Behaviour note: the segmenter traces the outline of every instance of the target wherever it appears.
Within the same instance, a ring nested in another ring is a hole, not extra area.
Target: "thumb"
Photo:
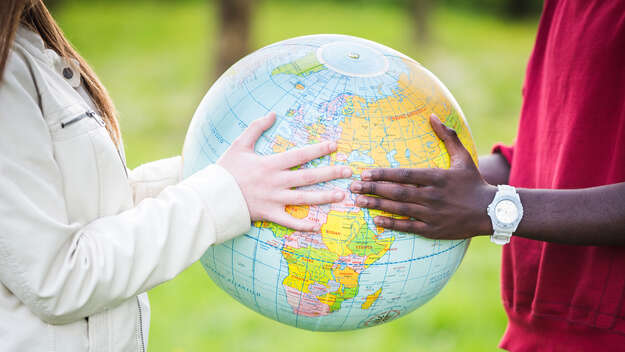
[[[240,147],[247,149],[253,149],[260,136],[274,124],[276,119],[276,115],[273,111],[263,117],[252,122],[247,128],[233,143]]]
[[[436,134],[443,142],[449,154],[451,167],[464,165],[471,159],[470,155],[459,139],[456,131],[444,125],[436,115],[432,114],[430,117],[430,122],[433,129]]]

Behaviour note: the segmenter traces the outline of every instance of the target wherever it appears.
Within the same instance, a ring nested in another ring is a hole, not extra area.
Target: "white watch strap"
[[[512,198],[516,200],[519,212],[519,216],[518,220],[519,222],[523,214],[523,210],[519,195],[518,194],[515,187],[508,185],[498,185],[498,191],[489,208],[489,210],[492,205],[494,211],[495,202],[502,197]],[[495,225],[494,214],[488,214],[493,222],[494,232],[490,237],[491,242],[499,245],[503,245],[509,243],[513,232],[515,231],[518,224],[518,221],[514,227],[508,230],[503,230]]]
[[[515,187],[508,185],[503,185],[503,184],[497,186],[499,192],[503,195],[517,196],[517,193]]]
[[[498,245],[504,245],[510,242],[510,240],[512,233],[506,232],[499,232],[495,231],[490,237],[491,242],[494,243]]]

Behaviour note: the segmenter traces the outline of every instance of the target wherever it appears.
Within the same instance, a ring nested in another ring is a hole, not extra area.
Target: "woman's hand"
[[[481,176],[469,153],[461,143],[455,131],[445,126],[434,114],[430,119],[433,130],[444,143],[450,156],[450,169],[431,168],[413,169],[375,169],[362,171],[361,181],[352,182],[351,191],[355,193],[374,195],[378,197],[357,196],[356,205],[362,207],[382,210],[391,213],[405,216],[411,219],[405,220],[379,216],[374,219],[375,224],[382,227],[399,231],[415,233],[426,237],[438,239],[459,239],[492,232],[491,222],[487,214],[487,208],[496,193],[496,187],[488,184]]]
[[[294,218],[285,212],[285,205],[315,205],[342,201],[345,195],[342,191],[310,191],[294,190],[295,187],[305,186],[340,178],[346,178],[352,175],[351,168],[343,166],[334,166],[306,169],[290,170],[294,167],[336,151],[336,142],[325,142],[273,155],[265,156],[255,153],[254,146],[262,134],[274,124],[276,116],[273,112],[251,123],[247,129],[232,144],[217,162],[234,176],[246,200],[252,221],[261,220],[271,221],[298,231],[317,231],[320,225],[308,220]]]

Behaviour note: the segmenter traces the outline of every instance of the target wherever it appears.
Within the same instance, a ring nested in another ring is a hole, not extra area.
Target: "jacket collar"
[[[18,27],[15,38],[15,43],[23,47],[29,54],[43,62],[62,76],[72,87],[77,88],[81,82],[79,64],[77,60],[60,57],[53,49],[46,48],[43,40],[40,35],[27,28],[26,26],[20,24]]]

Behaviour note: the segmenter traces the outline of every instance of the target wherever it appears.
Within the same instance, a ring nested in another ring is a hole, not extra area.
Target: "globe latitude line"
[[[350,265],[357,266],[379,266],[401,264],[408,263],[416,261],[423,260],[443,254],[448,252],[460,246],[468,241],[467,238],[459,241],[451,246],[437,252],[409,259],[385,263],[381,264],[375,262],[370,264],[350,263]],[[334,264],[336,262],[328,261],[312,257],[306,256],[290,251],[282,249],[279,247],[268,242],[260,240],[248,235],[249,234],[244,234],[243,236],[279,250],[287,252],[287,253],[301,258],[313,260],[320,261],[324,263]]]

